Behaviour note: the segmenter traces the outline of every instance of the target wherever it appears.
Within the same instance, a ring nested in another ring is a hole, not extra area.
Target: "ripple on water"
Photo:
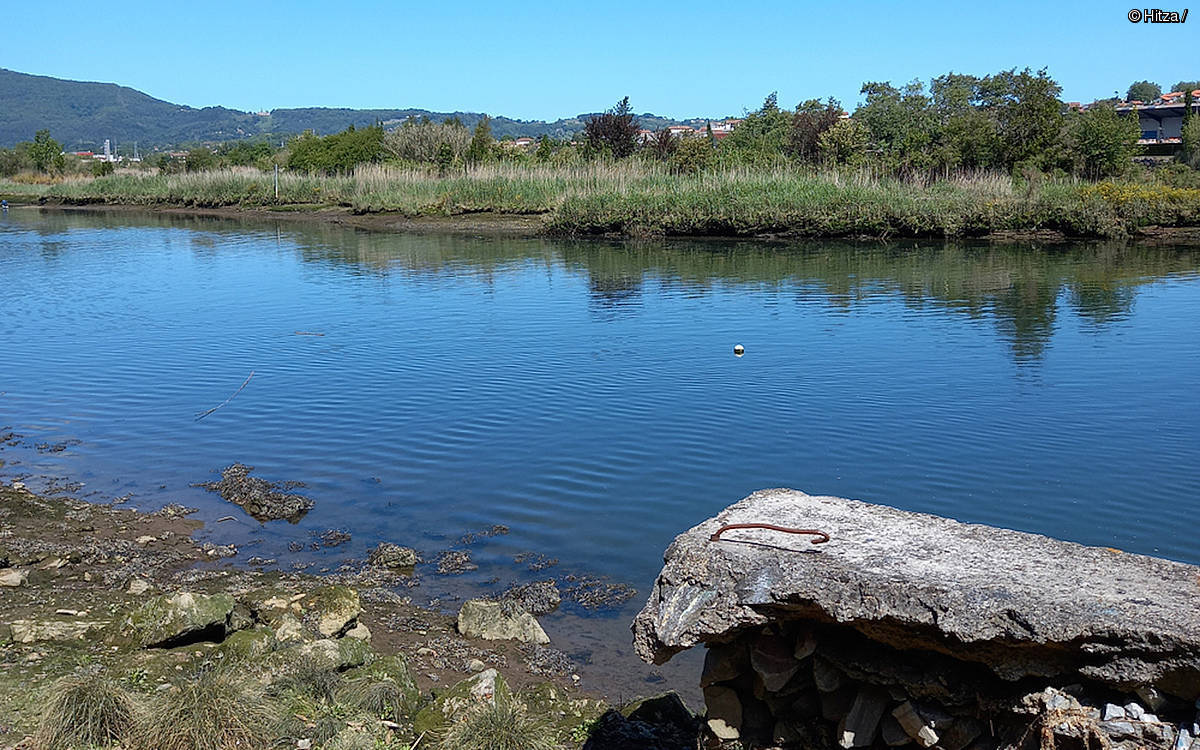
[[[4,469],[81,476],[104,490],[137,489],[142,503],[181,498],[215,516],[229,509],[186,486],[238,460],[273,480],[305,480],[318,505],[298,528],[271,527],[263,544],[285,545],[297,533],[337,527],[353,533],[347,554],[382,538],[432,548],[465,531],[502,523],[513,533],[481,544],[476,559],[499,561],[525,549],[645,587],[657,571],[662,550],[674,535],[756,488],[790,486],[1199,562],[1200,542],[1162,528],[1184,528],[1200,509],[1198,481],[1200,344],[1190,326],[1200,315],[1200,253],[1186,248],[881,247],[834,243],[771,246],[689,243],[650,245],[366,234],[328,226],[268,226],[161,217],[60,215],[15,211],[0,221],[0,277],[0,346],[14,355],[0,361],[0,420],[36,442],[83,441],[58,454],[7,449],[21,463]],[[198,423],[195,414],[224,402],[253,370],[255,377],[232,401]]]

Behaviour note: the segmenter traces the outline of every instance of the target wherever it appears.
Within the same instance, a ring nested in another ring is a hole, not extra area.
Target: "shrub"
[[[428,163],[441,162],[441,154],[444,148],[449,148],[452,160],[463,159],[471,140],[471,132],[460,123],[454,122],[439,123],[406,121],[406,123],[386,133],[384,137],[384,145],[389,155],[402,161]]]
[[[381,162],[387,153],[383,128],[378,125],[358,130],[352,125],[343,132],[323,137],[317,136],[310,130],[292,142],[288,163],[288,167],[312,173],[339,174],[350,174],[358,164]]]
[[[129,735],[136,717],[136,706],[130,694],[116,685],[101,671],[64,678],[54,685],[51,699],[45,710],[36,738],[37,747],[49,750],[72,747],[103,746],[122,741]]]
[[[709,168],[714,160],[714,150],[708,139],[696,137],[680,138],[669,158],[669,163],[674,171],[686,174],[696,174]]]

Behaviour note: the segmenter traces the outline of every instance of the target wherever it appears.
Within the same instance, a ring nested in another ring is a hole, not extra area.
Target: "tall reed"
[[[1200,190],[1176,188],[1159,202],[1143,189],[1133,201],[1121,187],[1100,189],[1068,179],[1019,184],[1006,175],[988,172],[952,173],[938,179],[903,180],[866,170],[837,171],[790,167],[758,168],[738,166],[680,175],[657,162],[630,160],[569,165],[487,164],[443,176],[431,169],[382,165],[363,166],[347,176],[315,176],[287,171],[279,176],[279,196],[275,197],[273,175],[247,167],[178,175],[121,174],[48,186],[45,195],[64,202],[208,207],[341,206],[359,213],[394,212],[409,216],[450,215],[479,212],[544,215],[548,231],[566,233],[610,233],[627,235],[970,236],[1001,230],[1058,230],[1079,236],[1118,236],[1145,225],[1192,226],[1200,225]]]

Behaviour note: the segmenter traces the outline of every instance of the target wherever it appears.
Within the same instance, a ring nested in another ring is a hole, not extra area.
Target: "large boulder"
[[[314,627],[323,637],[335,637],[343,634],[355,625],[362,610],[358,592],[348,587],[340,585],[329,585],[318,588],[302,599],[300,603],[303,613],[303,620]]]
[[[678,652],[699,643],[720,643],[777,621],[805,621],[842,627],[875,644],[981,666],[1005,683],[1031,677],[1064,684],[1081,678],[1126,693],[1146,686],[1191,702],[1200,696],[1200,567],[1103,548],[1088,547],[1031,534],[961,522],[842,498],[812,496],[793,490],[764,490],[750,496],[676,538],[665,554],[665,564],[647,603],[633,624],[636,651],[643,659],[661,664]],[[813,545],[810,538],[761,529],[730,530],[716,542],[710,538],[723,524],[764,523],[822,530],[830,535],[829,543]],[[763,666],[779,660],[773,650],[760,655]]]
[[[234,598],[226,594],[210,595],[182,591],[172,594],[153,597],[129,614],[120,624],[119,639],[126,640],[143,647],[168,647],[198,640],[220,641],[225,637],[229,620],[235,605]]]
[[[583,750],[691,750],[696,747],[700,721],[674,692],[632,702],[619,710],[609,710],[594,722]]]
[[[534,617],[514,601],[506,600],[500,602],[484,600],[469,600],[463,604],[458,616],[458,629],[463,635],[491,640],[516,640],[524,643],[547,644],[551,640]]]

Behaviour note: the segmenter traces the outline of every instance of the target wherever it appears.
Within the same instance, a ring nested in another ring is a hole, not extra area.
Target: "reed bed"
[[[178,175],[121,174],[54,185],[44,189],[49,198],[75,204],[98,203],[195,207],[346,207],[358,213],[394,212],[410,216],[445,216],[483,212],[522,215],[544,215],[547,231],[567,234],[784,236],[975,236],[997,231],[1058,230],[1074,236],[1113,237],[1146,225],[1200,226],[1200,190],[1174,188],[1167,192],[1128,188],[1123,184],[1087,184],[1068,179],[1020,182],[996,173],[959,173],[937,179],[903,180],[870,172],[732,167],[692,175],[672,173],[666,166],[632,160],[619,163],[590,163],[573,166],[492,164],[444,175],[431,170],[371,164],[345,176],[317,176],[286,172],[279,175],[279,197],[274,196],[273,174],[247,167]]]

